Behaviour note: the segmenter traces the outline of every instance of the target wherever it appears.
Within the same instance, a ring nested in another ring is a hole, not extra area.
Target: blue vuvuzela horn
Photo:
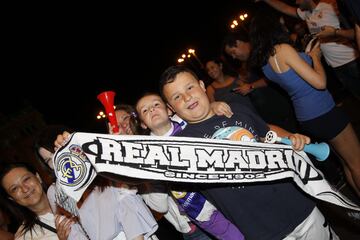
[[[318,161],[323,161],[327,159],[329,155],[330,151],[329,145],[327,143],[322,142],[322,143],[305,144],[303,151],[312,155],[315,156]],[[265,142],[270,143],[280,142],[284,144],[291,145],[292,145],[292,143],[290,139],[286,138],[281,138],[277,136],[276,132],[272,131],[270,131],[266,134],[265,141]]]

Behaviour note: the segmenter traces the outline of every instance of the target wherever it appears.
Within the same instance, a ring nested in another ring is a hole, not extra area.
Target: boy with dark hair
[[[244,238],[241,232],[210,203],[205,199],[203,195],[198,192],[184,192],[172,191],[172,195],[177,201],[183,211],[202,229],[219,239],[228,240],[243,240]],[[158,94],[152,93],[148,93],[139,98],[135,106],[143,128],[147,128],[151,131],[150,135],[161,136],[172,136],[180,132],[187,124],[181,119],[178,121],[169,117],[172,113]],[[197,230],[198,231],[183,233],[185,240],[185,236],[189,236],[190,239],[208,239],[201,231]],[[169,213],[165,214],[166,218],[171,220],[171,214],[175,215],[178,221],[185,217],[176,209],[171,209],[172,205],[169,201]],[[220,102],[214,111],[220,113],[219,111],[223,103]],[[221,115],[226,115],[223,111]],[[195,225],[189,223],[191,227]]]
[[[338,239],[313,201],[297,189],[293,182],[289,180],[284,180],[268,183],[246,184],[227,186],[207,187],[202,192],[218,209],[244,233],[246,239]],[[216,116],[210,107],[210,103],[205,91],[204,83],[192,72],[182,66],[174,66],[167,69],[162,75],[160,85],[160,91],[169,107],[188,123],[185,129],[177,135],[181,136],[210,138],[218,129],[231,126],[239,126],[249,131],[255,139],[259,140],[263,138],[269,129],[276,131],[280,137],[289,137],[295,150],[302,150],[305,144],[310,143],[310,138],[300,134],[292,134],[276,126],[267,125],[260,117],[245,106],[233,104],[230,105],[234,113],[231,118]]]

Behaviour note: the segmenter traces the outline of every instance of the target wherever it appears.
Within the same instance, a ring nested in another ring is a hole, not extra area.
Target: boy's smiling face
[[[198,80],[191,74],[187,72],[180,72],[176,77],[173,82],[168,83],[164,85],[163,89],[163,93],[168,102],[169,107],[173,109],[178,115],[186,121],[190,123],[195,123],[203,121],[213,116],[214,114],[210,106],[210,103],[205,91],[205,86],[203,82]]]

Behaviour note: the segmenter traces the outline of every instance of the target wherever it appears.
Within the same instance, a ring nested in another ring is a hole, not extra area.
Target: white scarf
[[[66,198],[64,194],[76,201],[80,199],[83,193],[98,173],[110,173],[134,178],[181,182],[204,183],[234,183],[267,182],[286,178],[290,178],[306,193],[316,198],[344,207],[360,211],[360,208],[339,193],[334,191],[319,170],[315,168],[305,153],[292,150],[291,146],[279,144],[258,143],[183,137],[168,137],[125,135],[116,135],[85,133],[74,133],[66,144],[54,154],[54,164],[58,188],[61,188],[62,198]]]

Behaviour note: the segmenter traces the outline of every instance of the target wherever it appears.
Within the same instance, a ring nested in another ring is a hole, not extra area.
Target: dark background
[[[32,163],[40,165],[34,154],[32,135],[43,126],[41,120],[37,125],[28,122],[39,120],[31,111],[20,111],[27,106],[31,106],[39,111],[47,124],[64,124],[77,131],[96,132],[105,132],[105,121],[96,120],[96,116],[103,107],[95,96],[105,90],[114,90],[117,94],[114,101],[133,104],[144,91],[157,91],[157,84],[161,74],[168,66],[176,64],[179,56],[189,48],[194,48],[198,57],[204,62],[208,59],[219,56],[221,43],[225,34],[230,31],[229,25],[233,19],[246,12],[250,15],[248,21],[260,4],[254,4],[252,0],[226,0],[222,1],[185,0],[181,1],[141,1],[119,2],[113,5],[108,3],[65,3],[61,2],[41,3],[12,3],[12,7],[3,5],[3,12],[1,34],[2,45],[1,52],[0,120],[0,166],[5,159],[21,161],[30,158]],[[359,239],[359,220],[349,217],[348,212],[341,208],[321,202],[320,206],[330,222],[342,239]],[[343,109],[349,114],[358,136],[360,132],[359,102],[350,97],[343,100]],[[157,231],[158,236],[167,235],[167,231],[171,231],[171,239],[181,239],[181,235],[162,218],[161,228]],[[349,187],[342,180],[335,184],[342,192],[349,191],[345,196],[353,196]],[[335,173],[336,179],[343,178],[343,174]],[[287,0],[289,4],[295,0]]]
[[[219,56],[222,38],[229,31],[232,20],[247,11],[250,20],[254,4],[251,0],[201,1],[186,1],[153,1],[149,2],[133,1],[115,5],[94,3],[88,3],[81,5],[70,4],[33,5],[25,5],[13,6],[6,9],[8,16],[3,34],[3,64],[4,74],[1,82],[1,114],[6,115],[28,103],[42,113],[46,122],[50,124],[65,124],[77,130],[86,131],[103,131],[104,123],[99,124],[96,116],[103,107],[96,98],[97,94],[105,90],[113,90],[117,93],[114,101],[132,104],[145,91],[157,91],[157,84],[161,74],[168,66],[176,64],[179,57],[189,48],[194,48],[198,57],[203,61],[209,58]]]

